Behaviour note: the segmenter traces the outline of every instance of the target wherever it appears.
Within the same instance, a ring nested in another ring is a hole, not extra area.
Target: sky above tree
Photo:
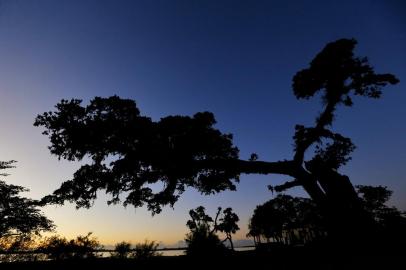
[[[400,79],[400,84],[386,88],[380,100],[355,99],[353,108],[340,108],[333,129],[352,139],[357,147],[350,162],[341,171],[349,176],[354,184],[387,185],[394,193],[391,203],[406,211],[406,175],[405,106],[406,94],[403,85],[406,80],[406,18],[406,4],[401,1],[278,1],[0,1],[0,112],[2,116],[0,138],[0,160],[18,160],[17,168],[8,171],[6,182],[25,186],[31,190],[29,196],[40,198],[58,188],[62,181],[69,179],[80,164],[58,160],[49,154],[47,138],[41,135],[42,130],[32,125],[37,114],[51,110],[60,99],[80,98],[86,102],[95,96],[117,95],[136,100],[142,114],[157,120],[161,117],[177,114],[188,115],[207,110],[215,113],[220,131],[233,133],[235,144],[241,149],[241,157],[247,159],[254,151],[263,160],[273,161],[291,158],[293,152],[292,139],[295,124],[311,125],[321,108],[321,101],[316,98],[306,101],[296,101],[291,88],[293,75],[308,64],[326,43],[342,38],[354,38],[358,40],[356,55],[367,56],[377,72],[391,72]],[[120,205],[108,207],[102,193],[94,208],[77,210],[70,204],[60,207],[48,206],[44,212],[57,224],[59,233],[72,237],[92,231],[105,243],[115,243],[123,240],[140,241],[146,238],[171,244],[184,238],[189,210],[203,204],[211,215],[219,206],[230,207],[240,216],[240,231],[235,239],[243,238],[247,231],[248,219],[256,205],[263,203],[273,197],[266,185],[282,183],[288,178],[272,175],[268,176],[243,176],[236,192],[228,191],[214,196],[202,196],[192,190],[186,192],[173,209],[165,208],[162,214],[153,217],[144,209],[124,208]],[[305,193],[299,188],[290,191],[294,195],[301,196]]]

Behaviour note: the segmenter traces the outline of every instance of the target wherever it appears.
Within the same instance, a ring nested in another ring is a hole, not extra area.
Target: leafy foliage
[[[20,196],[20,192],[27,192],[29,189],[15,185],[10,185],[0,179],[0,238],[16,235],[23,235],[38,234],[43,231],[51,231],[54,227],[52,221],[45,217],[41,212],[39,208],[40,205],[38,201]],[[4,169],[11,168],[14,161],[3,162],[0,162],[0,170]],[[6,176],[8,174],[1,174],[2,176]]]
[[[152,257],[160,256],[162,254],[157,251],[159,244],[154,241],[145,240],[143,243],[140,243],[136,244],[134,251],[134,258],[138,259],[139,260],[144,260],[148,259]]]
[[[187,234],[185,240],[187,244],[186,254],[190,256],[207,256],[220,255],[224,254],[226,248],[215,233],[216,229],[216,223],[210,216],[205,213],[205,208],[202,206],[200,206],[195,209],[190,210],[189,214],[192,219],[187,221],[187,225],[191,232]],[[221,208],[219,208],[216,220],[221,210]]]
[[[114,252],[112,252],[111,256],[114,258],[123,259],[127,258],[131,255],[132,251],[131,248],[131,244],[128,242],[123,241],[123,242],[118,243],[115,245]]]
[[[234,250],[234,246],[232,240],[232,234],[234,234],[240,229],[238,225],[237,224],[239,220],[239,217],[233,211],[232,213],[232,208],[231,209],[230,207],[223,210],[222,215],[219,219],[219,224],[216,224],[216,231],[219,231],[226,234],[226,239],[224,240],[229,240],[230,245],[232,249],[233,250]]]
[[[232,135],[223,134],[212,126],[215,124],[214,115],[208,112],[198,113],[192,117],[182,116],[168,116],[157,122],[141,115],[134,101],[113,96],[109,98],[94,98],[88,106],[82,107],[80,100],[63,100],[55,106],[58,111],[45,113],[36,117],[35,126],[45,126],[44,134],[49,136],[51,141],[50,151],[59,157],[71,160],[81,160],[87,156],[92,160],[92,164],[83,166],[74,174],[74,178],[63,183],[53,196],[47,197],[44,201],[61,203],[65,200],[75,201],[78,207],[89,207],[95,198],[97,189],[104,189],[113,196],[109,203],[117,203],[121,192],[129,192],[123,205],[133,205],[137,207],[146,204],[153,213],[161,212],[161,206],[168,204],[173,205],[187,186],[194,186],[203,193],[217,192],[227,189],[236,189],[232,181],[238,179],[238,175],[223,170],[199,168],[192,162],[205,159],[232,159],[237,157],[239,150],[232,145]],[[165,186],[162,191],[154,193],[149,185],[161,181]]]
[[[398,246],[404,245],[406,242],[406,213],[399,210],[395,207],[388,206],[387,204],[393,192],[385,186],[372,186],[358,185],[356,188],[364,208],[373,218],[377,225],[377,229],[376,240],[382,244],[387,246],[389,241],[389,245]]]
[[[404,214],[394,207],[390,207],[386,205],[393,193],[394,192],[390,190],[385,186],[373,186],[357,185],[356,188],[359,196],[362,202],[363,207],[371,214],[375,221],[382,225],[386,222],[386,219],[393,217],[402,217]]]
[[[73,251],[72,247],[67,239],[63,237],[57,236],[55,236],[57,235],[46,238],[39,246],[39,250],[47,254],[48,258],[52,260],[57,260],[68,259],[73,257]]]
[[[381,95],[381,88],[389,83],[394,85],[398,82],[397,78],[391,74],[376,74],[371,66],[370,66],[366,57],[361,58],[355,57],[353,51],[357,43],[355,39],[341,39],[334,42],[327,44],[323,50],[311,61],[309,68],[300,71],[293,77],[293,90],[297,98],[309,99],[319,91],[324,90],[323,97],[326,103],[333,100],[346,106],[352,106],[353,103],[349,93],[378,99]]]
[[[48,254],[49,258],[54,260],[73,259],[85,259],[94,258],[98,256],[94,252],[102,247],[99,241],[94,237],[92,237],[92,233],[90,231],[88,234],[83,236],[81,235],[77,236],[76,239],[68,240],[64,237],[58,236],[52,236],[46,239],[40,244],[39,249],[42,252]]]

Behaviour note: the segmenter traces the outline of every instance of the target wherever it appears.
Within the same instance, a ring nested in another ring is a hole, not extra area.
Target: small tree
[[[237,223],[239,221],[239,217],[233,211],[232,213],[232,208],[225,208],[227,209],[223,210],[223,215],[219,218],[220,223],[216,225],[216,230],[226,234],[226,238],[224,241],[228,240],[230,244],[232,250],[234,250],[234,246],[232,240],[232,234],[234,234],[240,229]]]
[[[54,260],[71,259],[83,259],[96,258],[95,251],[103,246],[99,242],[96,237],[91,237],[92,233],[90,232],[84,236],[80,235],[76,237],[76,239],[67,240],[65,237],[57,236],[52,236],[46,239],[40,244],[39,250],[47,254],[49,258]]]
[[[94,258],[98,256],[95,253],[96,250],[101,248],[102,246],[96,237],[92,237],[92,232],[87,233],[89,234],[82,236],[83,235],[76,236],[78,237],[74,240],[69,241],[73,247],[74,255],[75,258],[83,259],[88,258]]]
[[[58,260],[69,259],[73,257],[73,252],[72,247],[69,242],[65,237],[57,236],[59,235],[55,235],[47,238],[39,245],[38,250],[48,255],[48,259],[54,260]]]
[[[225,252],[225,247],[218,237],[215,233],[216,227],[216,223],[210,216],[205,213],[205,208],[202,206],[200,206],[195,209],[190,210],[189,214],[192,219],[187,221],[187,225],[191,231],[186,236],[185,240],[187,244],[186,254],[192,256],[206,256],[219,255]],[[216,221],[220,213],[221,208],[219,208],[215,219]]]
[[[15,185],[10,185],[0,179],[0,238],[11,238],[9,237],[25,238],[30,235],[35,234],[39,236],[40,232],[53,230],[54,226],[53,222],[43,215],[39,209],[40,203],[36,200],[30,199],[25,197],[21,197],[19,193],[30,191],[23,187]],[[0,170],[14,167],[12,164],[16,161],[0,161]],[[7,176],[7,174],[3,173],[0,176]]]
[[[131,244],[128,242],[122,241],[124,242],[117,243],[115,246],[114,252],[112,252],[112,257],[120,259],[123,259],[128,258],[131,253]]]
[[[392,191],[388,190],[386,186],[375,186],[357,185],[356,187],[358,195],[362,202],[363,207],[370,213],[377,222],[381,221],[382,214],[388,210],[388,206],[386,206],[387,201],[389,200],[393,193]]]
[[[385,241],[391,240],[403,245],[406,243],[406,214],[395,207],[388,206],[387,204],[393,192],[385,186],[372,186],[358,185],[356,188],[362,204],[364,208],[373,218],[378,228],[382,233],[382,240]]]
[[[136,244],[134,251],[134,257],[139,260],[144,260],[149,259],[152,257],[159,256],[162,254],[157,251],[159,244],[154,241],[145,240],[143,243],[140,243]]]
[[[261,244],[261,230],[256,223],[252,221],[252,218],[250,218],[248,225],[248,229],[249,229],[248,233],[245,235],[248,237],[252,237],[254,242],[255,246],[259,246],[257,245]]]

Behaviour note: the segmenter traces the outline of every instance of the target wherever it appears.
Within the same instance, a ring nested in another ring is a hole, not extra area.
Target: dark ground
[[[241,251],[225,257],[197,257],[193,258],[184,256],[163,257],[156,257],[143,261],[131,260],[133,259],[122,260],[103,258],[84,260],[29,262],[7,263],[0,264],[0,269],[39,269],[43,270],[52,269],[115,269],[205,269],[253,269],[297,270],[312,269],[316,270],[355,269],[359,270],[364,269],[406,269],[406,251],[404,254],[400,251],[393,254],[388,253],[384,254],[373,253],[368,254],[354,253],[350,255],[344,250],[340,252],[330,252],[319,250],[314,250],[293,249],[289,250],[280,250],[269,252]]]

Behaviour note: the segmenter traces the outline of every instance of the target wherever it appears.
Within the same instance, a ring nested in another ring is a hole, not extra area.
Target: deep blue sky
[[[406,157],[405,94],[406,72],[406,5],[403,1],[21,1],[0,1],[0,112],[2,116],[2,132],[0,136],[1,160],[15,159],[19,161],[18,167],[7,180],[30,187],[32,197],[40,197],[52,191],[64,180],[69,179],[78,164],[57,161],[56,157],[51,157],[46,148],[48,142],[39,129],[32,126],[35,115],[50,110],[62,98],[81,98],[86,101],[95,96],[109,96],[114,94],[136,100],[143,114],[157,119],[170,114],[190,114],[206,110],[214,112],[221,130],[232,133],[244,159],[254,151],[264,160],[277,160],[292,157],[292,137],[295,124],[310,124],[321,109],[321,100],[296,101],[291,90],[291,76],[307,65],[326,43],[341,38],[356,38],[359,43],[356,54],[367,57],[378,72],[391,72],[401,80],[400,84],[386,89],[381,100],[357,99],[353,108],[341,108],[333,128],[352,139],[357,146],[351,163],[341,170],[356,184],[388,185],[395,193],[391,202],[406,211]],[[267,184],[278,183],[288,179],[278,176],[243,176],[237,191],[209,197],[198,196],[194,191],[188,191],[173,210],[167,208],[161,216],[152,218],[143,209],[134,213],[133,209],[123,210],[120,206],[107,208],[103,196],[93,209],[76,211],[70,206],[46,209],[48,215],[55,220],[60,232],[69,236],[92,230],[106,243],[146,237],[171,243],[183,238],[188,209],[203,204],[212,212],[219,206],[232,206],[241,217],[242,239],[245,234],[247,221],[254,207],[273,196],[266,189]],[[172,230],[171,238],[166,238],[165,230]],[[293,194],[304,195],[300,189],[294,189]],[[122,235],[117,234],[117,226],[121,226]]]

